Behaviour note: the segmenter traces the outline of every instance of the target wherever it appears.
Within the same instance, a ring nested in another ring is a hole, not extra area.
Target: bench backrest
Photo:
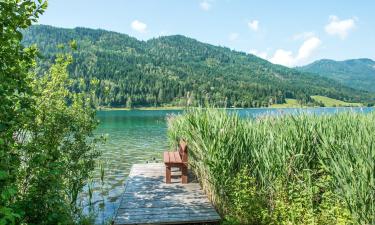
[[[187,143],[183,140],[181,140],[179,144],[178,150],[182,160],[182,162],[187,162],[188,160],[188,155],[187,152],[188,154],[187,150],[188,152]]]

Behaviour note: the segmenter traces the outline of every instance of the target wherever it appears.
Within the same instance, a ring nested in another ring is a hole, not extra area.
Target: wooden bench
[[[186,184],[188,181],[188,177],[187,172],[188,164],[187,145],[185,141],[180,141],[178,148],[178,151],[170,152],[164,152],[164,161],[166,168],[166,183],[171,183],[171,169],[172,167],[176,167],[180,169],[181,173],[181,179],[183,184]]]

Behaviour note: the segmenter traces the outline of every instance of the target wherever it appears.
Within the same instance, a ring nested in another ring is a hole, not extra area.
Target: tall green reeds
[[[309,115],[305,114],[276,116],[263,116],[256,119],[241,119],[237,114],[215,109],[192,109],[181,115],[169,119],[169,138],[174,143],[180,138],[186,138],[189,148],[189,163],[205,189],[222,215],[237,217],[241,215],[251,216],[251,214],[234,212],[242,196],[232,185],[240,180],[250,180],[254,181],[249,189],[257,192],[251,194],[252,202],[262,209],[255,212],[268,212],[263,216],[256,215],[252,218],[233,218],[240,223],[328,224],[350,223],[367,224],[375,224],[375,188],[374,183],[375,171],[375,114],[361,114],[350,112],[331,115]],[[242,174],[245,167],[247,172],[247,178]],[[243,200],[248,202],[249,196],[243,196]],[[249,206],[249,210],[254,210],[254,206]]]

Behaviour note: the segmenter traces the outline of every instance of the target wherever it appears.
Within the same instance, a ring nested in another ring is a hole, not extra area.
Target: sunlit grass
[[[318,102],[319,102],[323,103],[325,107],[351,107],[349,106],[356,107],[363,106],[363,104],[359,103],[355,103],[347,102],[331,98],[323,96],[315,95],[316,96],[311,96],[311,98]]]
[[[285,101],[285,103],[281,104],[274,104],[269,107],[273,108],[296,108],[301,107],[301,105],[296,99],[286,98]]]

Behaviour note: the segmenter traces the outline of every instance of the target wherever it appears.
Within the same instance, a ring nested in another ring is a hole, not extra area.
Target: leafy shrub
[[[264,223],[268,216],[267,213],[267,207],[266,202],[264,196],[259,194],[257,190],[257,186],[254,178],[250,177],[248,168],[245,166],[230,182],[228,189],[228,207],[227,211],[228,214],[225,219],[227,224],[259,224]]]
[[[20,156],[24,160],[19,175],[19,181],[22,186],[22,190],[18,195],[17,205],[25,211],[23,219],[27,224],[74,224],[80,216],[80,209],[77,204],[78,196],[87,182],[99,153],[95,148],[96,143],[101,139],[93,136],[93,132],[96,127],[95,110],[90,106],[90,101],[86,99],[86,93],[73,93],[69,91],[71,83],[68,77],[67,67],[71,61],[71,55],[57,55],[55,63],[44,76],[34,80],[33,86],[35,106],[33,104],[34,118],[24,125],[23,129],[17,134],[22,146]]]
[[[22,35],[20,30],[29,27],[47,7],[47,2],[42,0],[8,0],[0,2],[1,27],[0,46],[1,67],[0,72],[0,98],[1,102],[0,117],[0,224],[68,224],[89,223],[90,219],[81,215],[81,209],[77,203],[78,196],[90,175],[99,152],[95,150],[95,145],[101,139],[93,136],[93,131],[97,124],[95,117],[95,111],[92,107],[87,93],[72,93],[72,84],[67,72],[67,67],[72,61],[71,56],[66,54],[55,57],[55,62],[43,76],[39,77],[35,76],[35,59],[37,52],[36,46],[25,48],[21,45]]]

